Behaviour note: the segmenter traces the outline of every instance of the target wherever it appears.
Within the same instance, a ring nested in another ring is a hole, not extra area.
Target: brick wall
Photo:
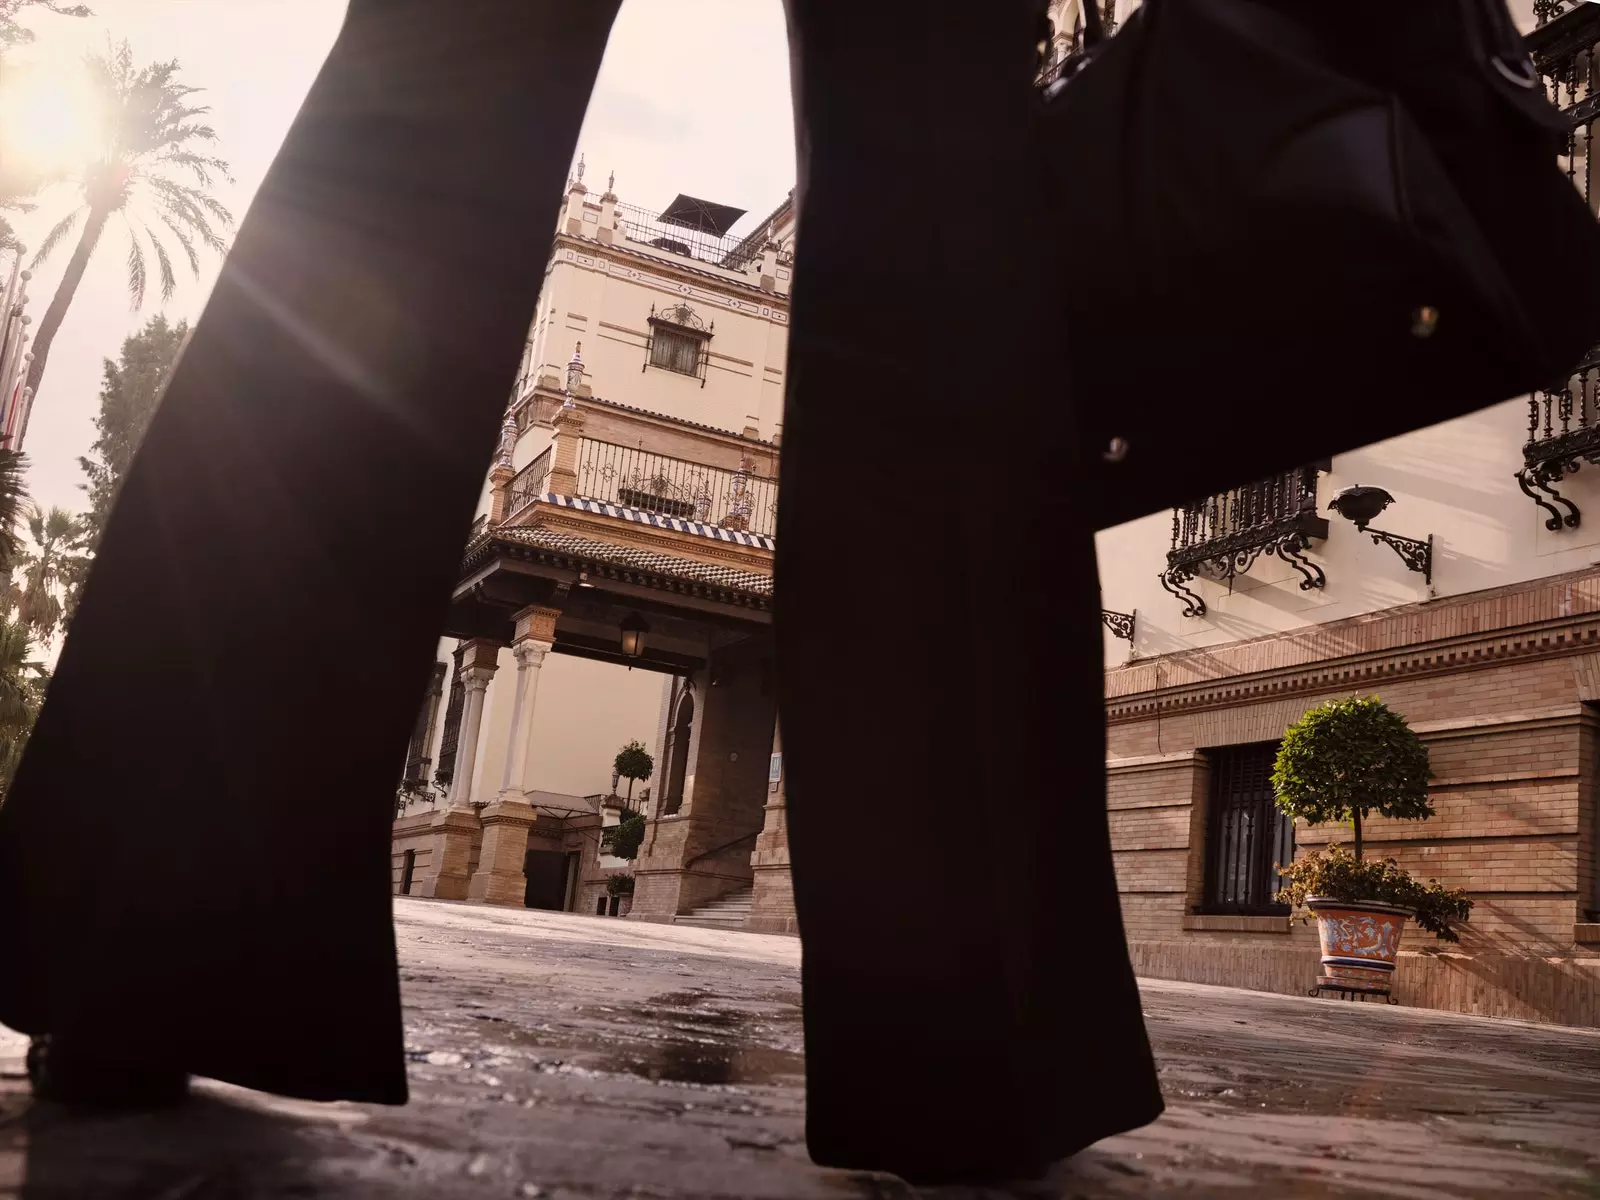
[[[1600,947],[1575,941],[1575,927],[1600,903],[1596,839],[1600,770],[1600,724],[1587,702],[1600,699],[1600,571],[1591,571],[1395,610],[1261,639],[1140,661],[1107,673],[1108,795],[1112,847],[1135,966],[1145,974],[1294,992],[1309,987],[1318,970],[1314,929],[1262,921],[1245,930],[1190,916],[1203,892],[1208,748],[1275,739],[1305,711],[1331,697],[1376,694],[1406,717],[1429,746],[1436,817],[1421,823],[1370,819],[1362,827],[1367,853],[1395,857],[1407,870],[1467,889],[1476,905],[1459,947],[1444,948],[1412,926],[1396,992],[1404,1002],[1579,1023],[1599,1023]],[[1350,840],[1348,829],[1297,827],[1298,849]]]

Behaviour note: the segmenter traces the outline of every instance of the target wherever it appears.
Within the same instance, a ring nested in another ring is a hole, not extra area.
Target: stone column
[[[468,888],[467,899],[519,907],[525,903],[526,885],[524,866],[530,832],[538,816],[526,796],[531,791],[532,741],[536,727],[536,704],[539,676],[545,655],[552,649],[555,623],[560,614],[558,609],[533,606],[516,613],[516,639],[512,648],[518,664],[512,721],[497,799],[482,811],[483,838],[479,864]]]
[[[472,850],[481,837],[480,823],[470,806],[474,767],[482,721],[485,692],[496,670],[498,647],[492,642],[480,639],[467,642],[461,672],[464,693],[463,710],[455,767],[449,793],[449,804],[431,823],[435,834],[433,857],[435,871],[423,894],[445,899],[466,899],[471,875]]]
[[[798,934],[794,903],[787,825],[785,773],[783,768],[781,730],[775,721],[763,829],[757,840],[751,862],[754,873],[752,907],[744,928],[757,932]],[[775,773],[779,777],[774,781],[769,776]]]

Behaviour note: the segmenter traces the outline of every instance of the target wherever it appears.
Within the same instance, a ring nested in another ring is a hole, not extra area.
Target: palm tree
[[[83,553],[88,533],[84,519],[58,507],[52,507],[47,513],[31,512],[27,522],[33,545],[17,558],[22,570],[22,582],[13,584],[13,597],[17,618],[42,640],[48,641],[61,626],[64,611],[63,596],[77,584],[86,572],[88,557]]]
[[[218,139],[212,127],[199,121],[210,109],[187,102],[199,89],[177,83],[177,60],[136,67],[126,40],[85,61],[105,119],[105,143],[101,155],[78,172],[73,181],[80,203],[47,234],[32,262],[36,267],[76,230],[80,230],[72,257],[34,336],[31,381],[37,397],[52,344],[110,218],[120,216],[128,234],[127,278],[133,308],[142,307],[148,280],[147,244],[158,271],[163,302],[171,298],[177,283],[165,237],[171,234],[197,278],[199,273],[198,243],[220,253],[227,248],[218,231],[232,228],[233,216],[208,190],[216,180],[232,182],[226,162],[196,149]],[[163,234],[152,228],[151,219],[166,227]]]
[[[28,737],[42,701],[49,677],[43,663],[30,657],[33,639],[27,626],[11,614],[2,614],[0,618],[0,803],[20,760]]]

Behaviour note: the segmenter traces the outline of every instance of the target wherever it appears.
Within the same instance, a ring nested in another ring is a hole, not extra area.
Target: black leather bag
[[[1048,185],[1059,213],[1062,355],[1086,470],[1104,478],[1102,526],[1470,411],[1559,381],[1600,337],[1600,227],[1558,163],[1569,137],[1500,0],[1428,0],[1400,6],[1366,0],[1149,0],[1114,37],[1096,45],[1044,95],[1043,137]]]

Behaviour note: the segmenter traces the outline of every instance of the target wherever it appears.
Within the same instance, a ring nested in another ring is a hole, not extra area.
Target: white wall
[[[738,433],[752,423],[766,439],[781,427],[787,329],[781,313],[759,295],[733,285],[749,281],[727,272],[728,286],[702,278],[687,295],[676,284],[669,255],[636,260],[633,278],[617,274],[622,251],[588,246],[585,253],[558,247],[533,328],[530,361],[562,377],[576,345],[581,342],[587,382],[597,397]],[[659,310],[686,302],[707,326],[714,324],[704,388],[698,378],[644,365],[652,304]],[[731,307],[730,301],[757,308],[754,314]]]
[[[1557,487],[1584,511],[1582,525],[1556,533],[1542,527],[1547,515],[1520,491],[1513,475],[1522,465],[1521,448],[1527,437],[1528,401],[1520,399],[1334,458],[1332,473],[1318,479],[1318,511],[1329,519],[1329,538],[1312,544],[1307,556],[1324,567],[1327,587],[1302,592],[1299,573],[1278,559],[1262,556],[1228,595],[1225,585],[1198,578],[1187,585],[1203,597],[1209,610],[1204,617],[1184,618],[1181,603],[1157,583],[1172,541],[1170,509],[1099,533],[1097,543],[1103,607],[1120,612],[1137,611],[1134,653],[1143,656],[1261,636],[1428,599],[1486,589],[1579,569],[1600,561],[1600,468],[1586,467]],[[1388,546],[1378,545],[1326,506],[1337,490],[1356,484],[1383,487],[1396,501],[1372,525],[1414,539],[1435,537],[1432,588]],[[1107,666],[1125,662],[1129,644],[1105,635]]]
[[[535,728],[531,778],[534,789],[581,797],[609,791],[614,755],[631,739],[650,745],[654,734],[666,675],[551,652],[544,658],[534,712]],[[473,783],[474,802],[492,802],[502,785],[514,700],[516,665],[511,649],[500,650],[499,666],[486,697],[487,709],[479,746],[480,759]]]

